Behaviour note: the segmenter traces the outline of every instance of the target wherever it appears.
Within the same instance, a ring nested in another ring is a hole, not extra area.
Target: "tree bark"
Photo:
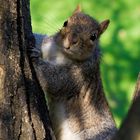
[[[137,83],[135,89],[133,101],[134,103],[137,99],[138,98],[140,97],[140,74],[139,72]]]
[[[140,140],[140,72],[139,74],[135,90],[134,95],[134,100],[132,105],[129,111],[127,116],[126,117],[126,118],[122,124],[121,128],[120,129],[116,135],[113,140]]]
[[[0,139],[3,140],[51,140],[53,135],[48,115],[48,110],[47,108],[44,94],[37,80],[32,64],[28,60],[26,52],[26,47],[34,46],[35,41],[32,32],[30,19],[29,2],[28,0],[0,0]]]

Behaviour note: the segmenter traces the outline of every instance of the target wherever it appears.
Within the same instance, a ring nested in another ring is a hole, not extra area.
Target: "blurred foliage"
[[[136,81],[138,74],[140,70],[140,4],[139,0],[107,0],[56,0],[31,0],[31,11],[33,32],[51,35],[58,31],[62,27],[63,23],[72,13],[75,8],[76,8],[77,4],[81,4],[82,8],[85,13],[89,14],[94,17],[100,22],[105,19],[110,19],[111,22],[109,27],[106,31],[101,38],[101,48],[103,56],[102,58],[101,69],[102,77],[107,98],[118,127],[125,116],[127,112],[131,102],[133,95]]]

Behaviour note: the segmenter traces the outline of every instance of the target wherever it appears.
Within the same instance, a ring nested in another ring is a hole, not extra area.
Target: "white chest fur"
[[[61,140],[81,140],[80,136],[77,134],[72,133],[72,132],[69,127],[68,124],[67,120],[66,122],[65,120],[62,125],[63,131],[61,138]]]
[[[57,129],[55,131],[57,138],[55,139],[60,140],[81,140],[80,135],[76,134],[77,133],[72,132],[71,127],[70,129],[69,124],[66,116],[65,109],[65,105],[63,103],[57,102],[58,103],[54,102],[56,103],[53,102],[53,109],[54,113],[53,111],[52,115],[50,111],[50,117],[55,120],[52,120],[52,124],[54,121],[55,125],[59,125],[57,126],[53,126]],[[58,122],[57,124],[55,123]]]
[[[44,42],[42,44],[41,48],[43,59],[57,65],[57,64],[59,65],[64,64],[68,62],[68,58],[66,58],[64,54],[62,52],[60,46],[56,45],[54,41],[53,42],[53,38],[46,38]]]

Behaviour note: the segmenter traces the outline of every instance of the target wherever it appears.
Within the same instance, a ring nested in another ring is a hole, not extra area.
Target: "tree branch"
[[[129,111],[127,116],[126,117],[126,118],[122,124],[121,128],[120,129],[116,135],[113,140],[140,140],[140,72],[139,74],[136,86],[135,91],[134,101]]]

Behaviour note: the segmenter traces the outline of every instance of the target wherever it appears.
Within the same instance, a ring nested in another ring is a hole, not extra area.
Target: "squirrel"
[[[35,48],[32,48],[30,52],[30,56],[34,64],[37,75],[39,78],[40,83],[44,88],[46,93],[50,116],[56,140],[109,140],[113,137],[117,130],[116,126],[108,105],[105,97],[100,74],[100,65],[101,55],[99,45],[99,39],[101,35],[107,28],[109,24],[109,20],[104,20],[103,22],[99,23],[92,17],[82,12],[80,6],[78,6],[71,16],[64,23],[63,27],[54,35],[49,37],[45,35],[34,34],[36,42]]]

